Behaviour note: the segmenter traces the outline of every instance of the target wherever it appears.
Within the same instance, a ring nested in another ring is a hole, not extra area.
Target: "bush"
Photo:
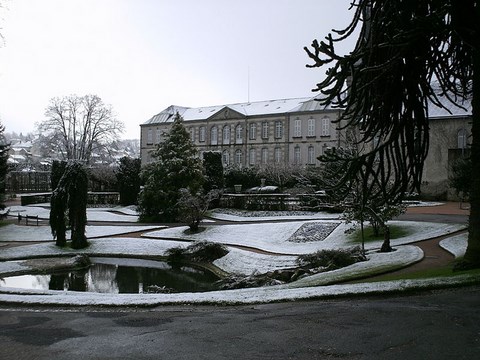
[[[200,241],[195,243],[185,248],[178,248],[178,247],[167,250],[167,261],[173,263],[185,262],[210,263],[226,255],[228,251],[225,246],[217,243],[213,243],[205,241]]]
[[[140,183],[141,161],[139,158],[122,157],[120,160],[120,165],[118,169],[115,174],[116,175],[118,190],[120,194],[120,204],[125,205],[132,205],[137,203],[138,195],[140,191]]]
[[[360,261],[366,261],[366,258],[359,246],[349,249],[322,250],[312,254],[300,255],[297,260],[298,265],[305,268],[317,268],[321,267],[328,271],[337,269],[348,266]]]
[[[204,191],[208,192],[213,189],[223,189],[225,181],[224,178],[224,173],[221,155],[221,153],[209,151],[203,153],[203,164],[205,175]]]

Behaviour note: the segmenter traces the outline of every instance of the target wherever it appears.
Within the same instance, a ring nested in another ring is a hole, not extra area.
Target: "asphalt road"
[[[232,307],[190,306],[116,310],[80,308],[60,309],[24,309],[3,307],[0,311],[0,359],[215,359],[437,359],[477,359],[480,353],[480,286],[472,287],[421,293],[407,296],[369,297],[335,300],[325,300]]]

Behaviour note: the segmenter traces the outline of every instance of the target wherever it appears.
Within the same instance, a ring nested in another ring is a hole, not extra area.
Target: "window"
[[[315,136],[315,119],[311,118],[309,120],[308,118],[308,123],[307,136],[311,137]]]
[[[243,141],[243,128],[241,124],[238,124],[235,129],[236,139],[236,143],[242,143]]]
[[[282,162],[282,155],[281,148],[277,147],[274,149],[274,153],[275,163],[277,163],[277,164]]]
[[[199,141],[201,142],[205,142],[206,129],[205,126],[201,126],[199,129]]]
[[[296,119],[294,122],[294,132],[293,136],[296,137],[300,137],[302,136],[301,131],[301,121],[300,119]]]
[[[230,155],[228,151],[226,150],[224,150],[222,154],[222,161],[225,166],[228,166],[230,163]]]
[[[268,139],[268,129],[269,125],[266,121],[262,123],[262,139]]]
[[[294,164],[298,165],[301,164],[301,156],[300,147],[298,146],[297,145],[294,149]]]
[[[213,126],[211,129],[211,133],[210,144],[213,145],[217,145],[218,143],[218,130],[216,126]]]
[[[192,127],[190,129],[189,127],[190,138],[192,142],[195,142],[195,129],[196,128]]]
[[[225,125],[223,128],[223,144],[229,144],[230,142],[230,125]]]
[[[236,150],[235,153],[235,164],[241,166],[242,164],[242,151],[240,150]]]
[[[264,164],[264,165],[268,163],[268,148],[262,148],[261,153],[261,163]]]
[[[276,121],[275,124],[275,138],[277,138],[278,139],[283,137],[283,125],[281,121]]]
[[[324,136],[330,136],[330,119],[327,117],[326,117],[322,119],[322,128],[321,135]]]
[[[249,151],[249,164],[251,165],[255,165],[256,159],[256,150],[253,148],[252,147]]]
[[[467,133],[466,129],[460,129],[457,134],[457,148],[460,149],[465,149],[467,145]]]
[[[161,142],[161,137],[162,133],[161,129],[156,129],[156,142],[154,143],[158,143],[157,144]]]
[[[308,148],[307,153],[308,164],[312,165],[315,164],[315,159],[316,161],[315,154],[315,150],[314,146],[310,145]]]
[[[153,131],[152,129],[148,129],[147,134],[147,144],[153,144]]]
[[[249,126],[249,139],[251,140],[255,140],[256,138],[256,132],[257,126],[256,128],[256,123],[250,123]]]

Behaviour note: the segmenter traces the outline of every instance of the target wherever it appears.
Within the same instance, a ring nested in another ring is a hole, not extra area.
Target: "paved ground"
[[[0,359],[36,359],[190,359],[296,359],[300,360],[323,359],[436,359],[477,359],[480,352],[480,287],[473,287],[424,293],[406,296],[371,297],[335,300],[323,300],[235,307],[187,306],[162,307],[151,309],[131,309],[120,311],[104,309],[12,309],[0,310]]]

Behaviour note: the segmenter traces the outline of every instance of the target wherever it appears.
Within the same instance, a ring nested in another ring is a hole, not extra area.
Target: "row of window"
[[[225,125],[221,128],[213,125],[210,129],[210,144],[215,145],[219,144],[219,138],[222,137],[222,144],[230,144],[231,138],[231,133],[232,125]],[[234,129],[234,140],[237,145],[243,143],[244,135],[244,129],[243,124],[237,124]],[[274,136],[277,140],[283,137],[283,121],[276,121],[274,128]],[[256,140],[257,134],[257,123],[250,123],[248,126],[248,136],[249,140]],[[261,122],[261,139],[269,139],[269,122]],[[206,141],[206,126],[199,126],[198,141],[201,143]],[[191,127],[189,130],[192,142],[196,141],[195,132],[195,128]]]
[[[222,144],[230,144],[231,140],[231,135],[232,125],[226,125],[221,128],[213,125],[210,129],[210,145],[218,145],[222,138]],[[243,143],[244,133],[244,129],[243,124],[237,124],[234,129],[234,141],[237,145]],[[331,123],[329,117],[324,117],[321,121],[321,136],[330,136]],[[284,127],[282,121],[275,121],[274,126],[274,139],[282,139],[284,135]],[[303,137],[302,126],[302,120],[298,118],[294,120],[293,137]],[[314,117],[307,120],[307,137],[312,137],[316,136],[315,121]],[[265,121],[260,124],[260,138],[265,140],[269,138],[269,122]],[[248,136],[249,140],[256,140],[257,136],[257,123],[251,122],[248,126]],[[198,142],[203,143],[207,141],[207,126],[200,126],[198,129]],[[153,133],[153,129],[149,129],[147,133],[147,144],[154,144]],[[156,133],[155,143],[161,143],[162,130],[157,128]],[[192,142],[196,141],[196,132],[194,127],[190,127],[189,130]]]
[[[284,162],[284,155],[282,150],[279,146],[273,149],[273,155],[274,163],[280,164]],[[258,164],[257,159],[258,154],[256,149],[253,148],[248,150],[248,165],[254,165]],[[307,164],[314,165],[316,161],[315,150],[314,146],[309,146],[307,149]],[[242,150],[238,149],[233,153],[233,164],[238,165],[243,165],[243,157],[244,155]],[[260,152],[260,164],[265,165],[269,163],[269,148],[262,148]],[[231,153],[227,150],[222,151],[222,161],[225,166],[232,164]],[[298,165],[302,165],[302,159],[300,147],[295,147],[294,152],[294,163]]]
[[[321,121],[321,136],[330,136],[330,132],[331,122],[328,117],[324,117]],[[302,120],[298,118],[294,120],[293,133],[293,137],[303,137],[302,124]],[[316,136],[316,132],[315,125],[316,123],[314,118],[308,118],[307,121],[307,137],[312,137]]]

